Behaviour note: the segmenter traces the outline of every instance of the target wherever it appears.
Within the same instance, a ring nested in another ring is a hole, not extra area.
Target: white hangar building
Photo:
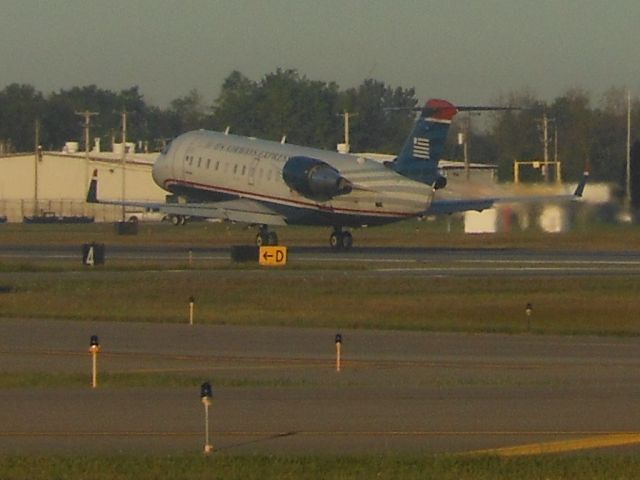
[[[124,195],[127,200],[163,202],[167,193],[153,182],[151,174],[152,166],[157,154],[147,154],[127,153],[123,175],[122,154],[107,152],[89,152],[88,157],[82,152],[65,153],[61,152],[41,152],[36,163],[36,153],[17,154],[0,157],[0,216],[5,215],[8,222],[21,222],[25,216],[40,215],[79,216],[93,216],[97,222],[120,220],[122,211],[120,206],[87,204],[85,200],[89,183],[94,170],[98,171],[99,185],[99,198],[117,200],[122,200],[124,176]]]

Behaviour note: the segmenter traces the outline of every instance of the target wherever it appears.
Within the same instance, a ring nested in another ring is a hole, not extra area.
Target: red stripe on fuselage
[[[306,202],[243,191],[224,187],[219,187],[192,182],[174,179],[168,179],[164,181],[164,188],[170,190],[169,185],[173,185],[184,186],[192,188],[235,195],[240,197],[272,202],[282,204],[292,204],[317,210],[317,211],[338,213],[368,215],[383,217],[415,217],[419,212],[382,212],[367,210],[357,210],[353,209],[329,207],[314,203]]]

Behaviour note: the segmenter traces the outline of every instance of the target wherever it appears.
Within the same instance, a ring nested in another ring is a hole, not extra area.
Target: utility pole
[[[543,174],[545,183],[548,183],[549,179],[549,168],[548,161],[549,163],[548,146],[548,118],[546,110],[543,115],[543,143],[544,149],[543,153],[544,163],[544,170]]]
[[[85,155],[85,180],[84,184],[85,188],[88,184],[89,178],[89,151],[90,133],[90,129],[91,117],[98,115],[98,112],[93,112],[86,110],[84,111],[75,111],[75,114],[84,118],[83,131],[84,129]]]
[[[558,133],[557,122],[554,122],[554,160],[557,165],[558,159]]]
[[[468,153],[468,146],[471,127],[471,112],[469,112],[467,116],[465,124],[464,141],[463,147],[464,157],[464,161],[465,175],[467,182],[470,178],[470,163]]]
[[[462,145],[463,151],[464,167],[465,175],[467,182],[470,178],[470,161],[469,154],[468,150],[471,133],[471,115],[474,113],[469,112],[466,117],[463,124],[462,131],[458,133],[458,145]]]
[[[350,129],[349,121],[350,117],[356,116],[359,114],[349,112],[345,110],[343,114],[337,114],[344,118],[344,151],[340,153],[349,153],[350,149],[350,139],[349,135]]]
[[[631,143],[631,97],[630,90],[627,90],[627,128],[626,151],[626,201],[630,211],[632,203],[631,200],[631,161],[630,157]]]
[[[38,191],[39,187],[38,182],[38,165],[41,159],[40,133],[40,120],[36,118],[35,123],[35,137],[34,160],[34,196],[33,217],[37,216],[38,212]]]
[[[122,203],[122,222],[125,222],[126,218],[125,205],[124,206],[126,192],[125,185],[125,178],[126,156],[126,142],[127,120],[127,112],[123,109],[121,114],[122,118]]]

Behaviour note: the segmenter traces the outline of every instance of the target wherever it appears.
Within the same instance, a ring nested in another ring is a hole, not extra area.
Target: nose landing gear
[[[344,231],[340,227],[336,227],[332,233],[330,237],[330,242],[331,248],[335,251],[346,251],[350,250],[353,244],[353,238],[350,232]]]
[[[278,246],[278,237],[276,233],[268,230],[268,227],[264,225],[260,227],[260,231],[256,236],[256,246],[260,247],[263,246]]]

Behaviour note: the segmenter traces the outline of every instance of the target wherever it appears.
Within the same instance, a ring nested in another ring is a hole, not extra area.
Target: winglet
[[[579,198],[583,196],[583,193],[589,176],[589,172],[585,171],[583,176],[576,188],[573,195]]]
[[[87,194],[86,201],[88,203],[99,203],[97,196],[98,178],[97,169],[94,169],[92,177]]]

